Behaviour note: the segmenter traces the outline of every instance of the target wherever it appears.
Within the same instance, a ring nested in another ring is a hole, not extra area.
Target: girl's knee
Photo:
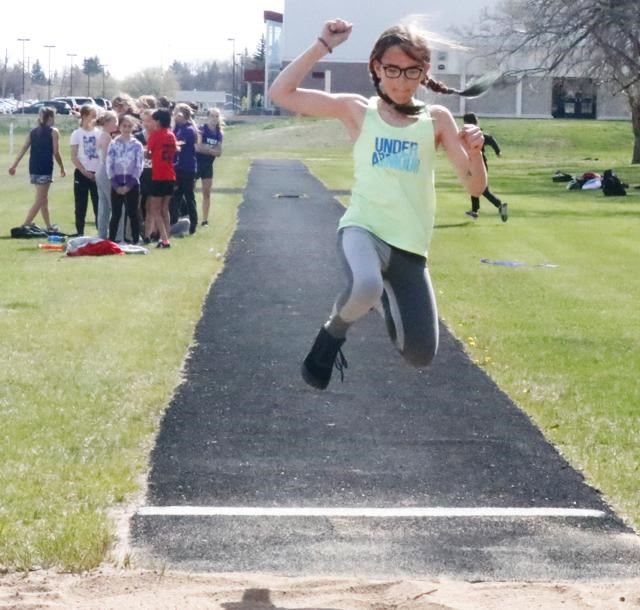
[[[419,345],[405,345],[405,348],[401,351],[402,355],[407,362],[416,368],[425,368],[431,365],[437,352],[438,346],[438,339],[436,336],[434,339],[425,342]]]
[[[371,276],[354,279],[352,290],[352,298],[360,302],[365,303],[371,307],[374,307],[380,300],[382,296],[384,287],[382,280],[380,277]]]
[[[422,352],[404,352],[403,356],[407,362],[416,368],[425,368],[431,365],[434,359],[435,355],[435,351],[426,351]]]

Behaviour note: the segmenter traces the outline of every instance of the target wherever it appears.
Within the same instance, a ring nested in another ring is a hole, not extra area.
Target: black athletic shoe
[[[472,210],[467,210],[469,211],[465,211],[465,215],[466,215],[474,219],[474,220],[478,218],[478,213]]]
[[[205,227],[209,226],[209,222],[206,220],[201,223],[202,228],[203,227]]]
[[[348,368],[348,364],[341,350],[341,346],[345,342],[345,338],[335,338],[322,327],[316,338],[310,351],[303,363],[301,369],[302,376],[306,383],[318,389],[324,390],[329,384],[334,366],[340,373],[342,382],[344,379],[344,369]]]
[[[501,220],[505,223],[508,219],[508,204],[506,203],[502,203],[499,208],[499,212]]]

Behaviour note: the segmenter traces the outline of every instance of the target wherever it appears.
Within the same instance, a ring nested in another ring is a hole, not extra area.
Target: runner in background
[[[50,186],[53,181],[54,158],[60,169],[60,177],[66,177],[63,162],[59,152],[59,131],[54,127],[55,119],[55,108],[44,107],[39,110],[38,125],[31,130],[15,160],[8,171],[11,176],[15,176],[16,170],[21,160],[30,148],[29,168],[30,180],[36,189],[35,202],[29,210],[22,226],[31,226],[38,213],[41,213],[47,230],[52,231],[58,231],[57,225],[52,225],[48,207],[48,195]]]
[[[508,204],[502,201],[490,191],[488,184],[482,195],[498,209],[501,219],[505,223],[508,219]],[[501,157],[501,152],[500,148],[494,137],[487,133],[483,132],[485,143],[482,150],[483,161],[486,169],[488,172],[488,166],[485,151],[487,145],[491,147],[494,151],[497,157]],[[471,195],[471,201],[472,205],[471,210],[464,213],[472,218],[477,219],[479,215],[480,203],[479,197]],[[463,118],[464,123],[468,125],[478,125],[478,120],[475,113],[466,113]]]

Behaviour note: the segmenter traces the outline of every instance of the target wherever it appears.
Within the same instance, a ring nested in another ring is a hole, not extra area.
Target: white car
[[[17,106],[10,100],[6,99],[0,99],[0,114],[10,114],[14,112]]]

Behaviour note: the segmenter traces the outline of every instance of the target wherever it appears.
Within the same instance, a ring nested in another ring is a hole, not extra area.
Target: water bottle
[[[65,237],[61,235],[49,235],[47,241],[50,243],[64,243],[65,241]]]

